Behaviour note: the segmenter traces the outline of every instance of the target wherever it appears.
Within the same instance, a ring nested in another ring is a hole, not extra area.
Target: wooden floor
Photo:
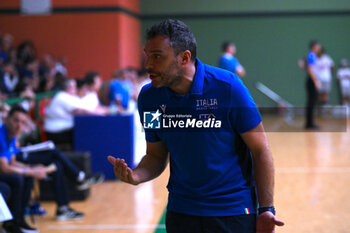
[[[276,170],[275,203],[278,217],[286,222],[285,226],[277,230],[277,232],[286,233],[343,233],[350,232],[350,132],[348,127],[346,132],[269,132],[268,136],[275,163]],[[93,188],[91,195],[85,202],[72,202],[73,207],[86,213],[86,217],[82,220],[76,221],[59,222],[54,220],[55,204],[50,202],[41,203],[48,213],[45,217],[36,218],[37,225],[42,232],[74,232],[79,233],[88,232],[107,233],[111,232],[130,233],[149,233],[154,232],[156,228],[163,228],[164,224],[157,226],[166,205],[167,195],[166,185],[169,171],[167,171],[154,181],[134,187],[120,182],[105,182]]]

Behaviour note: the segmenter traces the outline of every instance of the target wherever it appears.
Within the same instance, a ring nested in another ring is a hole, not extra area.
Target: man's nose
[[[150,60],[150,59],[147,58],[145,61],[145,68],[148,70],[153,68],[153,66]]]

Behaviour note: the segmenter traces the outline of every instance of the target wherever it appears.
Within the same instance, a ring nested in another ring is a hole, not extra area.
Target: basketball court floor
[[[350,231],[350,200],[349,196],[350,188],[350,146],[349,119],[344,130],[327,130],[327,132],[316,132],[290,131],[269,130],[268,135],[270,145],[274,158],[276,171],[275,196],[275,204],[278,217],[286,223],[285,227],[278,228],[276,232],[287,233],[345,233]],[[55,206],[54,202],[42,202],[44,209],[49,213],[45,216],[35,218],[37,227],[43,232],[50,232],[54,233],[69,232],[81,233],[85,232],[108,233],[112,232],[125,233],[142,233],[165,232],[164,222],[161,221],[167,202],[167,193],[166,186],[169,173],[168,168],[162,175],[155,180],[138,186],[132,186],[124,183],[113,181],[105,182],[92,188],[90,197],[84,201],[71,203],[72,207],[84,212],[86,216],[83,220],[60,222],[54,220]],[[337,120],[330,121],[320,120],[321,127],[337,127]],[[270,129],[281,119],[266,119],[265,125]]]

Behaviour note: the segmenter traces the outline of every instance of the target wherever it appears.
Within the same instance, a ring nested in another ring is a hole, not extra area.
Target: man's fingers
[[[115,166],[115,170],[117,177],[123,181],[127,181],[128,180],[128,176],[127,169],[128,168],[127,164],[126,164],[124,159],[116,159]]]
[[[133,171],[129,168],[124,159],[122,159],[116,158],[112,156],[108,156],[107,158],[110,163],[114,165],[114,172],[115,174],[120,180],[125,182],[134,184],[135,182],[133,175]]]
[[[122,177],[125,179],[127,179],[128,174],[127,171],[127,165],[124,161],[123,159],[122,161],[122,166],[121,164],[122,170]]]
[[[130,183],[134,185],[138,185],[139,183],[138,177],[131,168],[128,168],[128,179]]]
[[[285,224],[282,220],[281,222],[276,216],[274,219],[274,224],[278,226],[283,226]]]
[[[123,160],[119,159],[116,159],[115,167],[115,171],[116,173],[118,178],[122,180],[124,180],[124,168],[125,166]]]
[[[126,164],[125,165],[125,160],[123,159],[116,158],[112,156],[108,156],[107,158],[110,163],[114,165],[114,172],[117,177],[122,180],[124,179],[125,175],[124,176],[125,170],[124,172],[125,168]]]
[[[112,156],[108,156],[107,158],[109,162],[113,165],[115,165],[116,158],[115,158]]]

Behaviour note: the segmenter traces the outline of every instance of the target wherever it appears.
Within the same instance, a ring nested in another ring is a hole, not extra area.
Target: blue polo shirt
[[[169,196],[167,209],[174,212],[200,216],[231,216],[255,212],[254,181],[252,166],[251,155],[239,134],[250,131],[261,122],[261,117],[251,95],[238,76],[228,71],[203,64],[197,58],[196,63],[196,72],[190,92],[183,96],[177,94],[167,87],[156,88],[148,84],[143,87],[139,96],[138,104],[141,121],[144,126],[150,126],[144,122],[159,121],[156,128],[145,128],[147,142],[154,142],[161,141],[165,142],[170,153],[170,176],[168,186]],[[209,127],[200,127],[205,124],[201,120],[209,122]],[[148,114],[153,114],[149,119]],[[186,122],[181,125],[180,121]]]
[[[130,95],[126,88],[124,88],[121,81],[119,80],[113,80],[110,84],[109,97],[109,101],[110,103],[114,103],[116,99],[119,99],[123,107],[127,109],[128,105],[130,99]]]
[[[16,137],[15,137],[11,139],[9,138],[7,129],[6,128],[5,124],[1,124],[3,125],[0,125],[0,157],[5,157],[10,162],[12,155],[13,155],[19,152],[17,148],[16,147]]]
[[[218,67],[228,70],[234,73],[241,64],[239,63],[238,59],[233,56],[230,54],[225,54],[219,59],[218,66]]]

